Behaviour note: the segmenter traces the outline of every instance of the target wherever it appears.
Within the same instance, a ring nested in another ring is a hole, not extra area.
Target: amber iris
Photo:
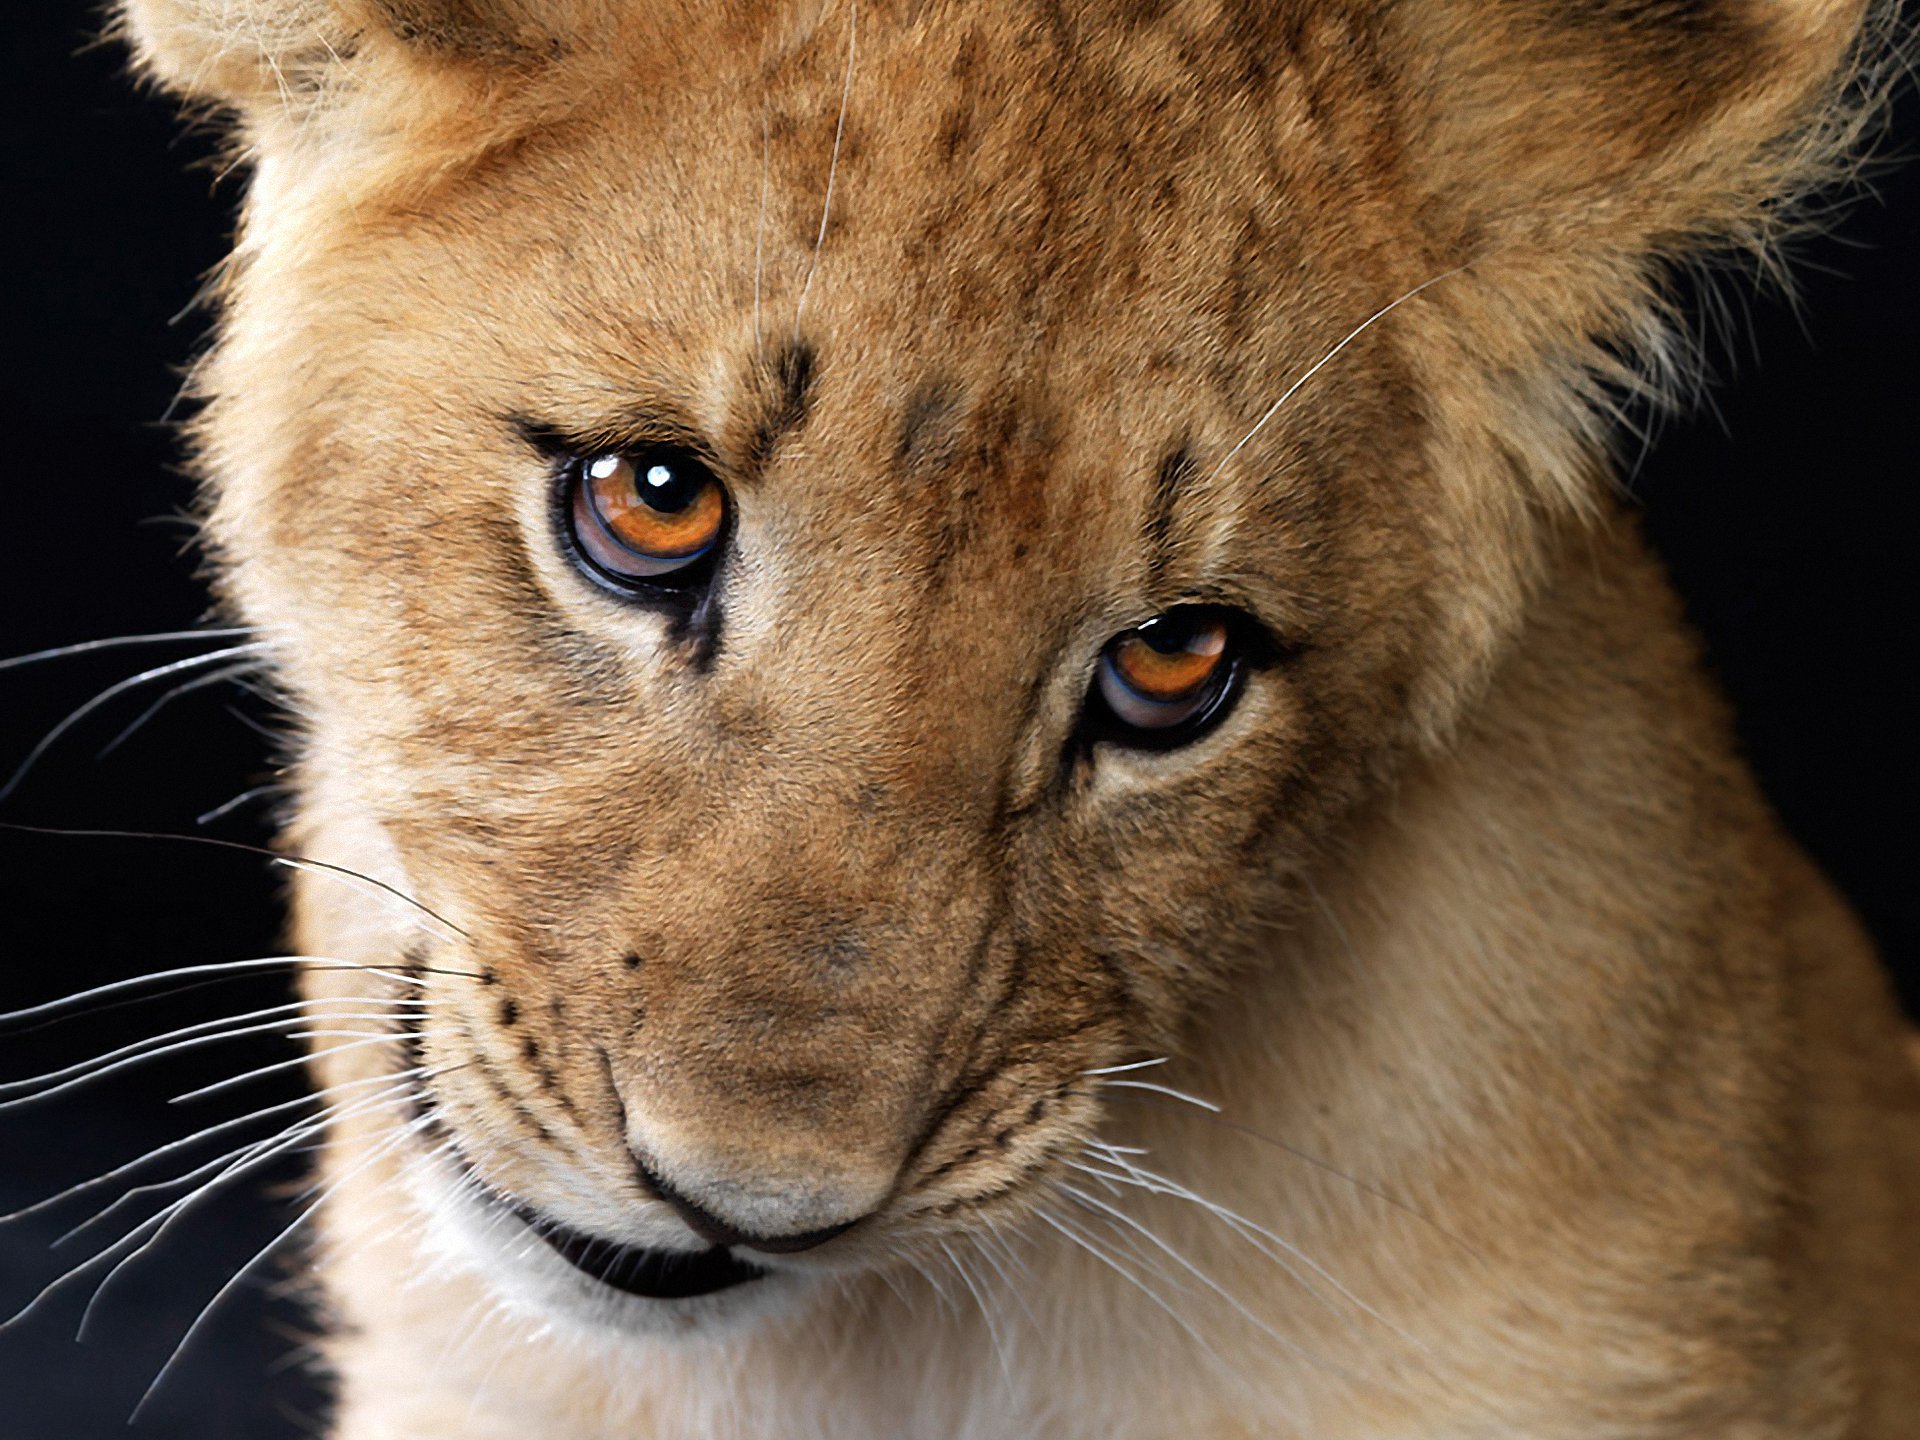
[[[669,576],[692,568],[713,550],[726,524],[726,497],[722,485],[698,459],[679,451],[664,448],[635,454],[605,454],[581,461],[572,506],[573,531],[582,551],[596,566],[620,578],[645,580]]]
[[[1144,731],[1165,731],[1200,720],[1218,704],[1232,675],[1231,628],[1223,615],[1202,608],[1177,609],[1115,637],[1102,654],[1097,680],[1100,696],[1113,716],[1127,726]]]

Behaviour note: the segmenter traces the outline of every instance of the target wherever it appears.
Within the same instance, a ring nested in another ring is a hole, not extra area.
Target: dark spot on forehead
[[[904,406],[897,452],[898,460],[904,469],[934,469],[950,463],[959,455],[959,436],[957,427],[958,387],[949,379],[937,377],[922,382],[909,396]]]
[[[865,943],[849,930],[830,935],[807,950],[807,959],[815,970],[835,978],[846,977],[861,969],[869,960],[871,954]]]
[[[751,470],[763,468],[782,439],[803,427],[809,414],[816,375],[816,355],[811,345],[797,340],[782,345],[769,364],[761,362],[764,398],[747,443],[746,463]]]
[[[1146,548],[1150,572],[1157,579],[1168,567],[1172,558],[1171,534],[1175,506],[1182,487],[1191,481],[1195,473],[1195,463],[1185,441],[1175,444],[1163,458],[1155,473],[1142,535]]]

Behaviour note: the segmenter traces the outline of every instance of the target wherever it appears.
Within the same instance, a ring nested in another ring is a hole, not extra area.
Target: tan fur
[[[297,895],[306,951],[413,972],[432,1002],[421,1043],[437,1127],[393,1149],[397,1105],[335,1126],[319,1257],[346,1440],[665,1437],[1551,1437],[1562,1440],[1906,1440],[1920,1423],[1920,1093],[1867,942],[1754,794],[1664,581],[1605,483],[1606,389],[1671,358],[1657,302],[1663,265],[1717,245],[1766,246],[1781,211],[1845,158],[1870,20],[1852,0],[984,3],[526,0],[127,0],[126,27],[154,77],[231,112],[255,171],[198,435],[225,598],[266,636],[302,734],[294,849],[401,885],[446,923],[313,879]],[[732,1320],[633,1334],[588,1296],[529,1298],[494,1272],[538,1242],[456,1233],[448,1142],[485,1185],[606,1235],[660,1222],[630,1149],[701,1201],[805,1228],[876,1212],[778,1271]],[[704,644],[583,581],[553,541],[548,470],[525,425],[610,437],[664,420],[710,445],[737,507],[718,635]],[[1219,731],[1164,756],[1068,742],[1101,644],[1166,607],[1198,598],[1252,611],[1281,642]],[[1129,1144],[1188,1195],[1102,1188],[1085,1146]],[[399,1044],[322,1052],[323,1084],[399,1070]],[[361,996],[387,982],[316,967],[308,993]],[[1214,1117],[1128,1078],[1206,1096]],[[1088,1073],[1167,1054],[1160,1070]]]

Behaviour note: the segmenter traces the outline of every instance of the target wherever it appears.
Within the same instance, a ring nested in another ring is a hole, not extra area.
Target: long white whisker
[[[1296,1261],[1317,1276],[1353,1308],[1432,1359],[1430,1347],[1393,1322],[1305,1252],[1270,1229],[1151,1170],[1144,1169],[1122,1154],[1113,1154],[1109,1162],[1123,1170],[1139,1188],[1189,1202],[1222,1221],[1274,1263],[1331,1312],[1335,1307],[1290,1263]],[[1069,1160],[1074,1169],[1086,1169]],[[1096,1148],[1109,1148],[1095,1141]]]
[[[301,1149],[306,1140],[318,1140],[330,1125],[404,1096],[419,1078],[428,1078],[429,1073],[417,1066],[398,1072],[369,1078],[385,1082],[370,1095],[333,1101],[314,1114],[296,1120],[270,1136],[238,1146],[170,1179],[150,1182],[130,1188],[88,1219],[72,1227],[53,1242],[61,1245],[98,1226],[145,1195],[162,1193],[187,1185],[235,1160],[273,1144],[277,1153],[291,1153]],[[296,1103],[311,1103],[313,1097],[309,1096]]]
[[[267,1065],[172,1097],[169,1104],[184,1104],[207,1098],[264,1077],[307,1065],[315,1056],[302,1055],[291,1059]],[[343,1055],[378,1044],[390,1044],[408,1038],[403,1031],[355,1039],[351,1043],[327,1047],[323,1054],[327,1056]],[[359,1034],[364,1036],[364,1032],[327,1032],[343,1037]],[[296,1038],[322,1038],[321,1031]]]
[[[975,1302],[985,1324],[1008,1394],[1013,1396],[1015,1389],[1011,1364],[996,1318],[985,1294],[968,1269],[944,1240],[939,1242],[939,1247]]]
[[[214,1178],[145,1219],[115,1242],[51,1282],[11,1317],[0,1323],[0,1333],[26,1320],[40,1305],[77,1278],[108,1262],[127,1246],[136,1244],[138,1254],[176,1217],[243,1174],[249,1173],[306,1137],[309,1127],[296,1124],[261,1142],[244,1148],[241,1156]]]
[[[1231,1211],[1192,1192],[1114,1157],[1110,1162],[1121,1170],[1120,1174],[1069,1161],[1069,1167],[1100,1180],[1109,1187],[1128,1186],[1153,1194],[1180,1199],[1196,1206],[1225,1224],[1266,1258],[1277,1265],[1319,1303],[1333,1313],[1338,1313],[1336,1307],[1294,1267],[1289,1257],[1310,1264],[1297,1248],[1263,1232]],[[1356,1306],[1365,1307],[1355,1297],[1347,1296]],[[1326,1277],[1330,1284],[1338,1284]]]
[[[302,966],[315,973],[350,972],[369,973],[376,977],[424,988],[426,982],[411,973],[305,955],[284,955],[179,967],[111,982],[47,1002],[0,1014],[0,1024],[7,1027],[52,1017],[65,1010],[100,999],[173,980],[191,980],[203,977],[238,978],[250,972],[292,965]],[[481,978],[476,972],[433,970],[422,967],[422,973],[441,974],[477,980]]]
[[[1174,1308],[1172,1304],[1094,1242],[1081,1227],[1042,1208],[1035,1212],[1040,1219],[1143,1293],[1174,1321],[1193,1341],[1218,1362],[1225,1364],[1216,1350],[1192,1324]]]
[[[1110,1080],[1104,1082],[1108,1087],[1147,1091],[1170,1097],[1216,1114],[1223,1110],[1220,1105],[1180,1090],[1151,1082],[1124,1079]]]
[[[1132,1062],[1084,1070],[1080,1073],[1084,1076],[1105,1076],[1169,1064],[1169,1057],[1162,1056]]]
[[[1365,1304],[1297,1247],[1265,1227],[1165,1176],[1142,1166],[1126,1154],[1096,1141],[1093,1147],[1106,1152],[1106,1161],[1120,1171],[1125,1181],[1151,1193],[1162,1194],[1191,1203],[1218,1218],[1292,1272],[1285,1259],[1268,1251],[1266,1245],[1274,1246],[1286,1256],[1309,1267],[1351,1303],[1365,1310]],[[1076,1168],[1086,1168],[1069,1161]]]
[[[428,1115],[409,1123],[332,1183],[311,1202],[306,1210],[235,1273],[207,1304],[187,1330],[142,1396],[129,1419],[137,1420],[185,1349],[202,1329],[213,1312],[237,1287],[254,1267],[261,1263],[311,1220],[325,1202],[344,1185],[419,1131],[434,1123],[436,1117]]]
[[[194,823],[198,826],[205,826],[213,823],[251,802],[268,794],[287,788],[284,782],[276,781],[250,787],[227,801],[197,816]]]
[[[209,1039],[235,1038],[310,1020],[345,1020],[393,1018],[385,1015],[323,1013],[305,1017],[299,1013],[311,1006],[359,1003],[389,1006],[396,1009],[417,1008],[428,1002],[414,998],[377,999],[358,997],[327,997],[317,1000],[296,1000],[238,1015],[203,1021],[128,1044],[56,1070],[0,1084],[0,1098],[73,1077],[112,1072],[117,1062],[131,1057],[172,1053],[172,1042],[198,1036]],[[275,1017],[288,1017],[274,1024],[253,1024]],[[60,1085],[43,1093],[59,1093]],[[0,1100],[0,1108],[5,1108],[9,1101]]]
[[[189,1149],[219,1135],[260,1121],[277,1114],[311,1105],[316,1099],[373,1084],[391,1082],[397,1076],[381,1074],[343,1082],[218,1123],[145,1152],[133,1159],[0,1217],[1,1225],[47,1211],[119,1179],[132,1175],[172,1154]],[[417,1071],[409,1070],[400,1074],[409,1077]]]
[[[1465,1254],[1484,1263],[1485,1257],[1476,1249],[1409,1202],[1311,1153],[1221,1114],[1204,1117],[1212,1123],[1274,1148],[1304,1164],[1342,1181],[1358,1191],[1415,1219],[1457,1247]],[[1109,1097],[1114,1103],[1128,1103],[1173,1113],[1182,1113],[1174,1106],[1150,1097],[1116,1095]]]
[[[0,672],[40,662],[107,650],[188,640],[232,638],[256,633],[252,627],[212,627],[107,638],[69,644],[0,660]]]
[[[257,1034],[277,1033],[289,1040],[344,1038],[392,1043],[406,1039],[406,1031],[376,1032],[364,1030],[314,1029],[288,1029],[297,1025],[323,1023],[308,1017],[291,1017],[234,1031],[193,1037],[117,1061],[32,1094],[0,1100],[0,1111],[34,1104],[117,1073],[143,1065],[158,1058]],[[392,1020],[392,1015],[354,1014],[326,1018],[333,1023]],[[240,1083],[237,1078],[192,1093],[197,1096]],[[307,1062],[305,1054],[277,1068],[289,1068]]]
[[[201,689],[237,678],[257,668],[255,662],[245,662],[239,665],[225,667],[210,674],[192,679],[171,687],[150,704],[98,752],[96,759],[105,759],[140,730],[174,700]]]
[[[260,652],[266,648],[264,641],[229,647],[150,669],[111,685],[71,712],[44,735],[30,751],[4,786],[0,786],[0,802],[10,797],[41,757],[66,734],[90,715],[122,694],[143,684],[240,655]]]

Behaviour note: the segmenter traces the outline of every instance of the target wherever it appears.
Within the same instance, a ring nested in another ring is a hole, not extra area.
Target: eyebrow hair
[[[1182,440],[1175,443],[1162,460],[1155,473],[1146,515],[1142,523],[1141,536],[1146,548],[1150,575],[1157,580],[1171,565],[1175,547],[1172,535],[1174,512],[1181,490],[1197,475],[1197,467],[1186,442]]]
[[[685,449],[711,464],[715,459],[711,446],[698,430],[672,411],[650,406],[635,406],[584,424],[547,421],[516,413],[507,417],[507,423],[523,441],[550,459],[591,456],[661,445]]]
[[[717,471],[723,468],[722,454],[701,428],[689,422],[679,409],[655,404],[635,404],[587,421],[547,419],[516,412],[502,416],[504,423],[525,443],[551,461],[638,450],[651,446],[668,446],[687,451]],[[784,344],[770,362],[763,356],[752,367],[757,395],[739,467],[723,466],[735,482],[750,482],[783,438],[805,424],[810,411],[816,368],[816,351],[802,340]]]
[[[803,340],[796,339],[781,346],[770,365],[763,357],[757,360],[753,370],[765,390],[744,452],[748,472],[756,471],[768,461],[781,439],[803,427],[809,415],[817,366],[816,351]]]

